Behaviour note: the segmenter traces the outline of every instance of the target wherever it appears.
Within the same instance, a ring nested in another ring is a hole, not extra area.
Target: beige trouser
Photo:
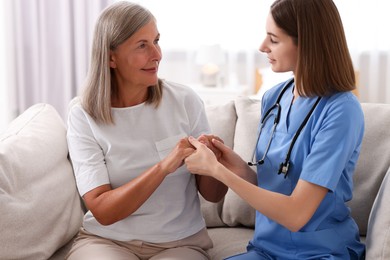
[[[78,235],[75,240],[70,251],[64,259],[71,260],[144,260],[148,259],[155,260],[177,260],[181,259],[190,260],[208,260],[210,256],[204,251],[212,247],[212,242],[205,228],[197,233],[189,237],[176,241],[164,243],[152,243],[135,240],[127,242],[106,239],[92,234],[81,228]]]

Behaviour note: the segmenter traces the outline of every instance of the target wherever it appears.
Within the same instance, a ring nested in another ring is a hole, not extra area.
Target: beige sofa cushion
[[[389,204],[390,196],[390,167],[381,185],[380,189],[376,198],[373,205],[369,219],[367,235],[366,244],[367,248],[367,252],[366,259],[390,259],[390,202]]]
[[[235,132],[235,128],[237,119],[235,107],[233,100],[222,105],[212,105],[206,106],[206,114],[211,128],[211,132],[216,135],[223,139],[226,145],[232,148],[233,146]]]
[[[260,116],[260,101],[251,99],[247,97],[241,97],[224,105],[210,106],[206,106],[206,112],[213,133],[224,139],[226,145],[233,148],[236,152],[242,156],[244,160],[249,160],[256,141],[257,126]],[[246,203],[230,189],[222,202],[216,204],[207,202],[201,197],[201,202],[202,212],[205,218],[208,227],[231,226],[243,225],[249,227],[254,227],[255,210]]]
[[[66,129],[62,120],[53,107],[46,104],[38,104],[31,107],[12,122],[7,130],[0,135],[0,209],[1,215],[0,228],[1,232],[0,241],[0,259],[47,259],[59,248],[70,240],[77,232],[81,224],[83,214],[80,204],[80,200],[77,192],[71,165],[67,157]]]
[[[365,132],[360,155],[354,177],[354,187],[353,198],[349,205],[351,208],[351,213],[359,226],[360,234],[364,236],[367,232],[367,225],[370,212],[376,196],[386,172],[389,168],[390,148],[390,133],[389,129],[390,123],[390,106],[385,104],[361,103],[365,118]]]
[[[261,101],[257,99],[252,99],[248,97],[238,97],[235,101],[236,110],[237,116],[237,120],[234,139],[234,149],[244,160],[248,161],[252,159],[253,151],[256,145],[259,122],[260,122],[261,108]]]
[[[247,97],[239,97],[235,99],[235,104],[237,116],[237,120],[234,139],[234,151],[238,153],[245,161],[251,160],[252,153],[257,139],[257,130],[260,119],[260,114],[261,102],[255,99],[251,99]],[[233,226],[242,225],[248,227],[254,227],[255,221],[255,210],[244,201],[235,193],[230,189],[225,197],[222,212],[222,219],[225,224],[229,226]]]
[[[233,100],[223,105],[212,105],[206,106],[206,113],[211,129],[212,133],[218,136],[223,139],[225,144],[230,147],[233,148],[233,143],[235,131],[235,127],[237,118]],[[212,227],[225,226],[221,218],[222,212],[223,200],[218,203],[211,203],[204,200],[200,195],[201,202],[201,206],[202,212],[206,222],[207,227]]]
[[[220,227],[216,228],[209,228],[208,232],[215,246],[207,251],[211,259],[215,260],[219,260],[224,259],[230,256],[246,252],[246,248],[249,242],[253,237],[254,229],[250,228],[238,227],[233,228],[229,227]]]

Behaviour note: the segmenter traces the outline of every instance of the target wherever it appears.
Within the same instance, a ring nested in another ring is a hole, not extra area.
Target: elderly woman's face
[[[129,38],[110,53],[110,67],[114,69],[117,80],[119,86],[142,87],[146,87],[157,84],[158,79],[157,73],[158,71],[159,63],[162,57],[161,50],[158,42],[159,42],[160,35],[155,21],[151,20],[150,22],[141,28]]]

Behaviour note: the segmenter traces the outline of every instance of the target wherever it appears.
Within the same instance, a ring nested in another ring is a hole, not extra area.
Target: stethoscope
[[[254,150],[252,156],[252,161],[248,162],[248,166],[263,165],[264,161],[269,149],[277,126],[280,120],[281,112],[281,108],[280,101],[282,97],[285,92],[290,86],[294,81],[294,77],[292,79],[285,83],[284,87],[280,92],[275,103],[266,111],[260,123],[259,132]],[[281,163],[279,167],[278,174],[284,174],[284,178],[288,177],[287,176],[290,164],[290,156],[295,143],[301,132],[307,123],[311,115],[315,109],[322,97],[318,97],[311,109],[308,113],[298,129],[294,135],[285,158],[285,160]],[[268,142],[264,153],[261,159],[254,161],[255,156],[258,142],[259,142],[262,130],[267,120],[272,116],[271,112],[276,109],[276,112],[270,138]]]

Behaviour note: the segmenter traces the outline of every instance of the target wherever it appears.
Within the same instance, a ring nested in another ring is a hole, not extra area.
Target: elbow
[[[213,203],[217,203],[223,199],[224,195],[222,196],[214,195],[204,194],[200,193],[203,198],[207,201]]]
[[[108,226],[113,224],[121,220],[121,218],[111,213],[107,213],[107,212],[102,210],[98,210],[94,209],[96,210],[90,210],[92,214],[98,223],[104,226]]]
[[[108,226],[115,223],[116,222],[114,222],[107,220],[98,220],[97,218],[97,220],[99,223],[100,224],[104,226]]]
[[[226,186],[224,186],[212,193],[210,192],[200,192],[203,198],[209,202],[216,203],[220,202],[225,196],[228,190],[228,187]]]
[[[96,221],[100,224],[104,226],[108,226],[116,223],[117,222],[122,220],[132,214],[134,211],[129,212],[117,211],[114,212],[114,209],[110,208],[98,207],[94,207],[96,208],[89,208],[89,209]]]
[[[204,198],[209,202],[214,203],[217,203],[221,201],[224,197],[224,195],[222,196],[216,196]]]
[[[301,230],[308,222],[309,220],[307,217],[301,216],[298,214],[299,215],[295,218],[291,218],[289,222],[284,225],[289,231],[293,232],[297,232]]]
[[[285,226],[289,231],[293,232],[297,232],[304,226],[302,225],[288,225],[290,226]]]
[[[126,213],[120,212],[113,213],[113,211],[112,210],[102,209],[98,209],[100,210],[94,209],[96,210],[90,210],[94,217],[98,223],[104,226],[108,226],[114,224],[119,221],[120,221],[128,216],[130,216]],[[131,215],[133,212],[130,213],[130,214]]]
[[[303,228],[309,221],[311,217],[303,215],[302,213],[300,214],[298,213],[293,215],[295,215],[295,217],[290,217],[288,221],[284,223],[283,222],[283,226],[292,232],[297,232]]]
[[[113,218],[100,216],[93,214],[95,218],[98,223],[104,226],[108,226],[115,223],[116,221],[117,223],[117,221],[113,219]]]

